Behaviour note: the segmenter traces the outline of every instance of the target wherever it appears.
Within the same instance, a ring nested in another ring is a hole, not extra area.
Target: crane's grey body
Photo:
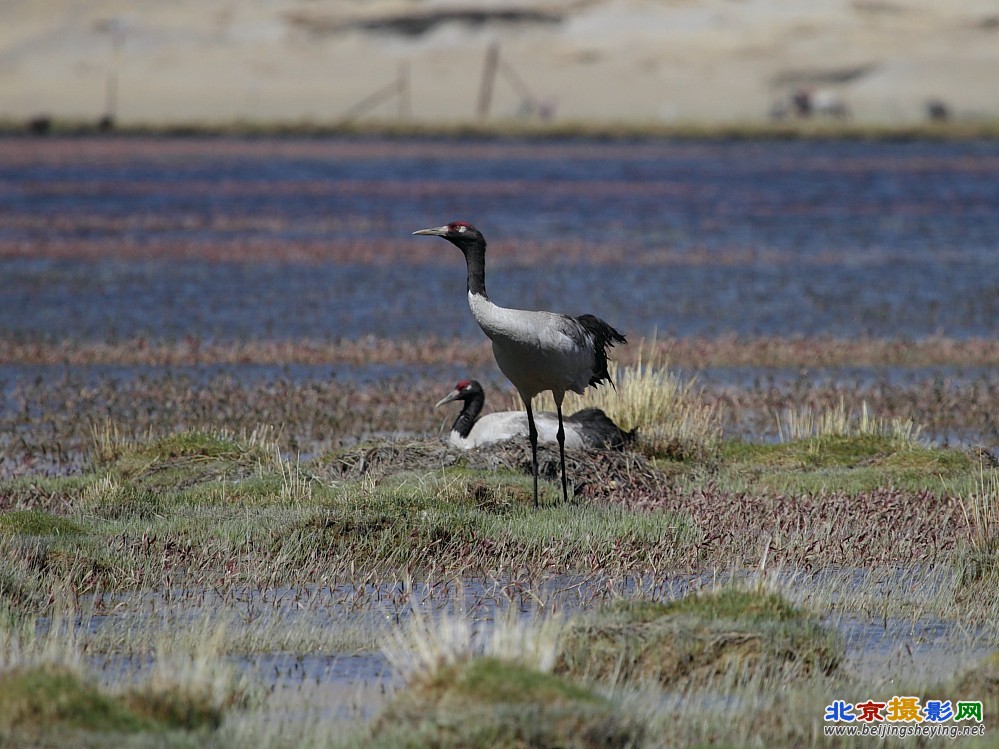
[[[565,393],[571,391],[582,394],[587,386],[611,381],[607,369],[607,349],[617,343],[626,343],[625,337],[604,321],[590,315],[574,317],[548,312],[520,310],[501,307],[489,300],[485,287],[485,239],[477,229],[466,222],[456,221],[444,226],[416,231],[417,235],[440,236],[461,249],[466,261],[468,300],[473,315],[482,330],[491,340],[495,358],[501,370],[517,389],[525,405],[532,451],[532,466],[534,481],[534,504],[538,505],[537,474],[537,432],[531,401],[535,395],[550,389],[555,399],[558,424],[556,437],[560,447],[561,471],[563,501],[568,498],[564,451],[564,427],[561,409]]]
[[[566,392],[571,391],[582,395],[592,376],[593,361],[592,344],[585,330],[574,318],[550,312],[518,310],[499,307],[485,296],[469,292],[468,299],[471,312],[482,330],[491,339],[494,356],[501,371],[515,386],[523,399],[528,400],[547,390],[551,390],[557,402],[561,402]]]

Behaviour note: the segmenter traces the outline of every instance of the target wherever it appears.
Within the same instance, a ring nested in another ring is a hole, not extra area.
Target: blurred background
[[[96,121],[105,116],[123,124],[329,123],[362,119],[424,123],[450,123],[502,119],[566,122],[657,124],[751,122],[807,117],[845,119],[859,123],[898,124],[938,120],[979,121],[999,117],[999,4],[993,0],[599,0],[488,0],[247,0],[205,3],[200,0],[5,0],[0,7],[0,118],[18,121],[41,118]]]
[[[163,433],[197,424],[285,424],[288,445],[310,450],[371,431],[440,432],[448,420],[431,406],[461,377],[480,378],[502,408],[506,384],[466,306],[464,262],[447,242],[409,236],[417,229],[461,218],[477,224],[489,241],[489,294],[503,306],[600,315],[635,343],[614,352],[623,363],[637,359],[642,339],[657,339],[673,367],[697,376],[709,400],[726,407],[728,434],[773,438],[774,414],[791,407],[868,403],[885,417],[915,420],[933,440],[999,443],[999,95],[999,2],[919,0],[550,0],[544,3],[423,0],[145,0],[2,0],[0,15],[0,436],[0,471],[75,470],[91,436],[89,424],[109,418],[137,433]],[[343,418],[339,398],[364,390]]]

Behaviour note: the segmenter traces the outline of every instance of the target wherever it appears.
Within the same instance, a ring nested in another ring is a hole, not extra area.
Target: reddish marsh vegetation
[[[321,378],[267,375],[241,380],[206,366],[189,374],[173,373],[169,368],[198,357],[181,347],[167,347],[165,370],[109,370],[57,366],[6,383],[0,423],[6,436],[0,443],[0,470],[7,476],[36,471],[63,473],[79,471],[91,446],[92,426],[110,420],[131,436],[166,434],[183,428],[221,428],[248,433],[262,424],[275,427],[284,450],[308,453],[353,442],[368,435],[397,433],[435,439],[450,426],[450,419],[431,408],[441,389],[454,378],[452,372],[433,379],[394,379],[363,383],[340,379],[333,375]],[[848,382],[816,383],[804,376],[788,382],[764,380],[731,384],[708,384],[701,389],[703,401],[720,409],[724,433],[756,440],[777,437],[777,416],[807,406],[819,411],[834,408],[842,401],[855,412],[864,402],[883,419],[909,419],[922,426],[925,438],[995,446],[999,438],[994,414],[999,413],[999,378],[990,376],[964,382],[933,378],[910,383],[877,381],[858,388]],[[472,359],[454,358],[460,373],[490,366],[488,351],[480,348]],[[496,378],[489,389],[496,394],[488,406],[494,409],[506,408],[508,386]],[[376,347],[372,359],[389,362],[403,347],[393,344],[382,350]],[[303,358],[315,352],[324,363],[340,346],[305,349]],[[346,346],[346,356],[364,361],[363,345]],[[86,354],[89,365],[100,363],[97,346]],[[126,361],[146,355],[134,348],[122,356]]]

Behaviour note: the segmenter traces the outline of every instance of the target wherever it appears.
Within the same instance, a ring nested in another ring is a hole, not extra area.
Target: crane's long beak
[[[413,232],[413,235],[445,236],[448,231],[448,226],[445,225],[440,227],[423,229],[419,230]]]
[[[458,399],[460,395],[460,391],[458,389],[454,389],[446,396],[435,404],[435,408]]]

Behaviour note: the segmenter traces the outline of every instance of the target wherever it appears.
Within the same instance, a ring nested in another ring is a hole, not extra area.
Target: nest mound
[[[442,442],[414,441],[384,441],[356,446],[325,457],[320,461],[331,478],[346,479],[369,475],[380,476],[411,470],[435,470],[455,466],[481,471],[508,470],[531,475],[531,454],[529,445],[525,440],[512,439],[470,450],[462,450]],[[670,487],[669,476],[649,463],[644,456],[633,452],[592,449],[566,450],[566,471],[577,496],[606,499],[612,496],[619,499],[624,491],[632,501],[661,494]],[[556,445],[542,444],[538,446],[538,470],[540,479],[560,481],[559,451]]]

